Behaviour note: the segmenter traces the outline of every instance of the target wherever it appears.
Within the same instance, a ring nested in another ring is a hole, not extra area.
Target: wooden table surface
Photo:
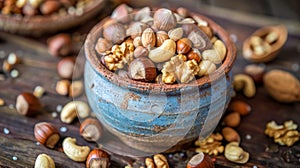
[[[0,32],[0,50],[7,53],[14,52],[19,54],[23,62],[15,67],[20,73],[20,77],[12,78],[6,75],[5,79],[0,81],[0,98],[4,99],[6,104],[0,108],[0,167],[33,167],[35,159],[39,153],[46,153],[52,157],[55,161],[56,167],[68,168],[84,167],[84,163],[77,163],[69,159],[62,151],[60,145],[54,149],[49,149],[37,144],[33,134],[33,128],[35,123],[43,121],[47,121],[55,124],[59,128],[64,127],[68,128],[67,132],[61,132],[62,137],[76,137],[78,144],[84,145],[88,145],[94,149],[98,144],[86,142],[79,134],[80,121],[76,121],[71,124],[65,124],[60,121],[59,117],[53,117],[51,112],[55,112],[58,105],[63,105],[72,100],[71,98],[60,96],[56,93],[54,87],[59,78],[56,72],[56,65],[59,59],[48,54],[45,41],[48,37],[38,38],[32,38],[13,35]],[[293,120],[295,123],[300,124],[300,103],[280,104],[268,96],[263,86],[258,86],[256,96],[251,99],[247,99],[238,93],[236,98],[244,100],[252,106],[252,110],[251,114],[242,118],[242,123],[236,128],[242,138],[241,145],[244,149],[250,153],[250,157],[249,162],[243,165],[235,164],[226,160],[223,155],[216,156],[215,167],[299,167],[300,159],[300,143],[298,142],[291,147],[280,146],[274,143],[272,139],[267,137],[264,133],[265,126],[268,121],[274,120],[280,124],[287,120]],[[243,60],[241,49],[243,40],[259,27],[256,25],[241,23],[235,20],[225,19],[208,13],[201,13],[209,16],[214,20],[221,25],[236,39],[236,44],[238,51],[238,56],[232,72],[239,73],[243,71],[243,67],[250,62]],[[296,34],[290,34],[286,43],[276,60],[266,64],[267,69],[280,68],[287,69],[296,74],[300,77],[299,72],[300,58],[300,37]],[[22,92],[32,92],[36,85],[43,86],[46,90],[46,94],[41,98],[45,111],[32,118],[19,115],[15,109],[15,104],[16,96]],[[167,155],[172,167],[185,167],[187,159],[193,154],[194,147],[192,145],[187,151],[183,151]],[[135,159],[112,155],[113,162],[111,167],[123,167],[128,163],[132,163]],[[94,22],[106,14],[101,13],[91,24],[68,31],[73,35],[77,32],[86,33]],[[175,157],[184,153],[186,157],[180,158]],[[112,8],[108,8],[105,12],[111,12]],[[6,134],[4,130],[9,130],[9,134]],[[249,134],[252,138],[246,138]],[[0,62],[4,60],[0,58]]]

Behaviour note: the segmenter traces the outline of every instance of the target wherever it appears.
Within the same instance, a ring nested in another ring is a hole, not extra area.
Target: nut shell
[[[18,95],[17,99],[16,100],[16,106],[17,112],[21,114],[22,115],[29,116],[33,116],[39,112],[40,112],[42,108],[42,103],[41,105],[40,100],[31,93],[25,92],[21,93],[23,94]]]
[[[177,22],[175,17],[171,10],[164,8],[159,8],[154,14],[153,19],[153,24],[156,29],[161,30],[168,31],[176,26]]]
[[[89,154],[86,160],[86,167],[89,168],[99,167],[104,168],[108,168],[110,164],[110,157],[108,153],[100,149],[93,149]]]
[[[187,38],[181,38],[183,39],[179,39],[177,42],[177,53],[180,54],[187,54],[190,50],[192,47],[192,42]],[[198,62],[197,59],[196,61]]]
[[[58,141],[59,141],[60,137],[60,135],[57,129],[52,124],[45,122],[42,122],[35,124],[34,129],[34,135],[36,139],[40,144],[44,145],[49,148],[54,148]]]
[[[126,31],[123,25],[119,23],[113,22],[115,23],[112,23],[104,27],[103,32],[103,37],[108,40],[112,42],[112,44],[118,44],[122,42],[126,37]]]
[[[197,154],[192,157],[187,164],[187,168],[214,168],[214,165],[210,157],[206,155],[202,152],[201,152]]]
[[[153,62],[149,59],[144,57],[139,57],[141,58],[134,59],[130,64],[128,69],[130,78],[134,80],[150,82],[155,80],[157,72],[156,73],[156,68]]]
[[[98,120],[91,118],[87,118],[81,123],[80,130],[80,135],[83,136],[84,139],[88,141],[97,141],[101,138],[103,130],[102,131],[102,126],[100,124]]]

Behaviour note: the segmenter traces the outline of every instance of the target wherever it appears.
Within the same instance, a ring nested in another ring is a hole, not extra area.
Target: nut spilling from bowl
[[[153,12],[147,7],[135,11],[129,6],[122,4],[114,10],[112,16],[103,23],[103,30],[99,36],[97,42],[94,47],[101,61],[110,71],[118,73],[122,70],[122,74],[127,73],[127,75],[121,75],[133,80],[152,83],[162,83],[167,84],[184,83],[188,83],[203,76],[208,75],[216,70],[222,63],[226,56],[227,49],[223,41],[217,38],[208,22],[198,16],[192,14],[182,15],[182,12],[177,12],[164,8],[157,9]]]

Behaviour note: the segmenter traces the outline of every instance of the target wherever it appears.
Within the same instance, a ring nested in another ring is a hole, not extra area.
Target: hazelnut
[[[69,94],[69,90],[70,84],[71,84],[69,80],[61,80],[57,82],[56,85],[56,92],[60,95],[61,95],[65,96]]]
[[[72,79],[72,77],[75,65],[75,58],[73,57],[68,57],[61,59],[57,65],[57,71],[60,77],[63,78],[68,79]]]
[[[6,61],[5,59],[2,64],[2,70],[5,72],[9,72],[13,69],[13,65],[8,63],[7,59]]]
[[[34,135],[36,139],[40,144],[44,145],[49,148],[54,148],[58,141],[59,141],[60,137],[58,130],[51,124],[46,122],[41,122],[36,124],[35,123],[34,130]]]
[[[202,152],[201,152],[197,154],[192,157],[187,164],[187,168],[214,168],[214,164],[209,156],[206,155]]]
[[[70,35],[62,33],[57,35],[56,35],[48,40],[48,51],[51,55],[58,56],[65,56],[69,54],[70,54],[72,47],[72,43]]]
[[[59,1],[50,0],[43,2],[40,6],[40,12],[44,15],[49,15],[54,13],[58,11],[60,7],[60,3]]]
[[[183,39],[179,39],[177,42],[177,53],[180,54],[187,54],[190,50],[192,46],[192,42],[187,38],[181,38]],[[197,59],[196,61],[198,62]]]
[[[110,157],[108,153],[100,149],[93,149],[89,154],[86,160],[86,167],[89,168],[99,167],[104,168],[108,168],[110,164]]]
[[[95,44],[95,49],[99,55],[100,54],[101,54],[105,52],[111,48],[112,46],[112,44],[107,40],[103,38],[99,38],[97,41],[96,46]]]
[[[15,65],[20,63],[21,61],[21,59],[14,53],[10,53],[7,58],[7,62],[11,65]]]
[[[130,18],[131,19],[129,14],[132,10],[132,8],[131,8],[127,5],[124,3],[120,5],[115,8],[111,15],[111,18],[115,19],[120,22],[123,23],[125,23],[130,22]]]
[[[80,134],[84,139],[88,141],[92,141],[96,142],[101,138],[102,134],[102,127],[97,119],[90,118],[86,118],[81,124],[80,129]]]
[[[140,46],[136,47],[136,49],[134,51],[134,57],[136,58],[140,57],[144,57],[148,56],[149,52],[150,51],[146,48],[142,46]]]
[[[156,77],[156,68],[153,62],[149,59],[144,57],[139,57],[141,58],[134,59],[130,64],[128,69],[129,75],[130,78],[134,80],[149,82],[153,81]]]
[[[38,98],[31,93],[25,92],[23,92],[23,93],[17,96],[16,102],[16,106],[17,112],[21,114],[22,115],[28,116],[32,116],[41,111],[42,107],[42,106]]]
[[[164,8],[160,8],[154,13],[153,18],[153,24],[156,29],[161,30],[168,31],[176,27],[177,22],[175,17],[171,10]]]
[[[200,63],[201,59],[202,59],[201,56],[200,51],[198,49],[194,48],[188,52],[187,57],[188,60],[194,60],[198,63]]]
[[[102,26],[104,27],[103,32],[103,37],[108,40],[112,42],[114,44],[118,44],[122,42],[126,37],[126,31],[123,25],[119,23],[113,22],[115,23],[111,23],[106,26]]]

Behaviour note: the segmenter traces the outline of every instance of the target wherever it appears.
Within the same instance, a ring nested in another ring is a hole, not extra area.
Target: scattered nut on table
[[[16,102],[16,106],[17,112],[21,114],[22,115],[29,116],[33,116],[38,113],[41,112],[42,108],[42,104],[41,104],[40,100],[31,93],[27,92],[23,92],[17,96]]]
[[[62,34],[58,34],[48,39],[48,51],[51,55],[56,56],[66,56],[70,54],[72,47],[72,43],[71,36],[69,34],[61,33]]]
[[[34,168],[55,168],[55,164],[54,161],[49,155],[45,154],[39,154],[35,161]]]
[[[240,100],[232,100],[229,105],[228,110],[232,112],[237,112],[242,116],[248,115],[251,111],[252,109],[250,105],[244,101]]]
[[[249,76],[245,74],[238,74],[234,75],[234,81],[233,79],[234,88],[237,92],[238,91],[242,90],[244,95],[249,98],[250,98],[254,97],[256,93],[256,89],[255,84],[252,78]]]
[[[66,137],[63,142],[62,145],[64,153],[71,159],[77,162],[82,162],[86,161],[87,158],[90,152],[90,148],[87,146],[80,146],[76,144],[76,138]]]
[[[292,74],[286,71],[275,69],[270,71],[265,74],[263,79],[264,85],[265,88],[271,97],[280,102],[286,102],[284,103],[293,102],[299,102],[300,100],[300,81]]]
[[[50,123],[46,122],[41,122],[36,124],[35,123],[34,130],[34,135],[36,139],[40,144],[44,145],[49,148],[54,148],[56,144],[57,144],[60,139],[60,135],[58,130],[55,126]]]
[[[33,95],[37,97],[37,98],[41,98],[45,92],[45,89],[41,86],[36,86],[33,91]]]
[[[233,128],[229,127],[224,127],[222,130],[222,134],[224,138],[227,142],[231,142],[235,141],[236,142],[240,142],[241,140],[240,136]]]
[[[110,165],[110,157],[108,153],[101,149],[97,148],[98,149],[93,149],[89,154],[86,160],[86,168],[108,168]]]
[[[231,142],[225,146],[225,149],[224,154],[225,158],[229,160],[230,161],[237,163],[244,164],[244,163],[248,162],[249,158],[249,153],[245,151],[240,147],[239,148],[239,143],[237,142]]]
[[[79,118],[87,118],[90,113],[90,109],[86,102],[80,101],[72,101],[68,103],[63,107],[63,108],[61,112],[60,117],[61,121],[65,123],[71,123],[77,116],[77,114]]]
[[[223,153],[224,149],[224,146],[222,144],[223,136],[219,133],[214,134],[214,133],[210,135],[210,136],[203,140],[199,141],[200,140],[195,141],[195,145],[200,147],[196,148],[196,152],[202,152],[206,154],[213,155],[217,156],[218,154]]]
[[[228,114],[224,117],[224,118],[222,122],[222,124],[223,124],[230,127],[236,127],[240,124],[241,120],[240,113],[238,112],[232,112]]]
[[[265,131],[265,134],[274,139],[274,142],[279,143],[277,144],[291,146],[298,141],[300,137],[300,133],[297,130],[297,124],[296,124],[291,120],[289,121],[285,121],[283,125],[276,125],[278,124],[274,121],[271,121],[267,123]]]
[[[195,155],[189,160],[187,164],[187,168],[214,168],[214,164],[209,156],[208,156],[202,152],[199,152],[199,153]]]
[[[88,141],[92,141],[97,142],[101,137],[103,133],[103,131],[102,127],[100,123],[97,119],[91,118],[87,118],[81,123],[80,130],[80,134],[84,139]]]

